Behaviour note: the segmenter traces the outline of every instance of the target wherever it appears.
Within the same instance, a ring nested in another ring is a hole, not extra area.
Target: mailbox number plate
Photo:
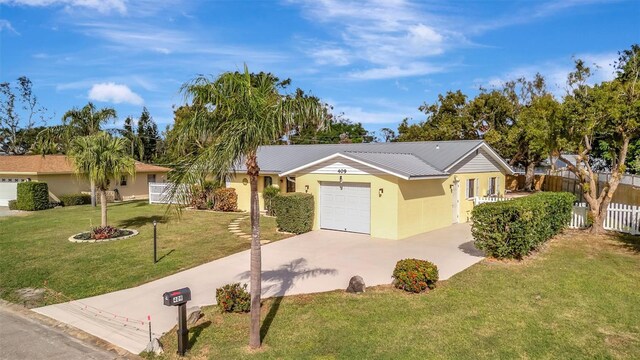
[[[184,298],[183,295],[179,295],[172,298],[172,303],[182,302]]]

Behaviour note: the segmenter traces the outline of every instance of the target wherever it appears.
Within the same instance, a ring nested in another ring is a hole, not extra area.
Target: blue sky
[[[12,81],[23,74],[31,78],[42,104],[48,108],[55,124],[66,110],[84,105],[89,101],[116,109],[121,120],[128,115],[139,116],[143,105],[147,107],[162,129],[172,122],[172,105],[184,103],[179,91],[181,84],[198,74],[218,74],[224,71],[241,69],[246,61],[251,71],[269,71],[282,78],[292,78],[293,84],[322,98],[351,120],[361,122],[367,129],[394,128],[405,116],[417,121],[425,119],[417,109],[423,102],[434,102],[439,93],[459,89],[472,96],[480,86],[491,87],[513,78],[543,72],[555,93],[561,94],[574,55],[599,66],[594,81],[612,78],[611,65],[618,51],[640,41],[640,1],[464,1],[460,2],[383,0],[379,1],[302,0],[268,1],[124,0],[0,0],[0,81]]]

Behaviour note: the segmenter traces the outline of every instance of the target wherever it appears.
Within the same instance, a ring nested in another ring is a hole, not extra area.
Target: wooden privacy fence
[[[640,234],[640,206],[615,203],[611,203],[608,207],[604,222],[604,229],[637,235]],[[589,209],[586,203],[576,203],[573,207],[572,215],[568,226],[571,228],[580,229],[588,227],[588,213]],[[490,202],[495,202],[507,200],[512,200],[512,198],[502,198],[496,197],[492,198],[480,197],[474,197],[474,205]]]

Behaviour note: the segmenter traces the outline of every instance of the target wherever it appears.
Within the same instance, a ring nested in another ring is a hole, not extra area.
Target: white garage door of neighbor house
[[[17,182],[0,182],[0,206],[8,206],[8,201],[17,199]]]
[[[362,183],[344,183],[322,182],[320,188],[320,228],[327,229],[370,234],[370,197],[371,199],[370,185]]]

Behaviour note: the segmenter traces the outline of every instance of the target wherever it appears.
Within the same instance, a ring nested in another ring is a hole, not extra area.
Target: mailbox
[[[191,290],[187,287],[185,288],[167,292],[163,293],[164,305],[169,306],[177,306],[185,303],[191,300]]]
[[[184,357],[188,344],[188,332],[186,312],[186,303],[191,300],[191,293],[190,288],[186,287],[184,288],[163,293],[164,306],[178,306],[178,327],[177,331],[178,339],[178,354]]]

